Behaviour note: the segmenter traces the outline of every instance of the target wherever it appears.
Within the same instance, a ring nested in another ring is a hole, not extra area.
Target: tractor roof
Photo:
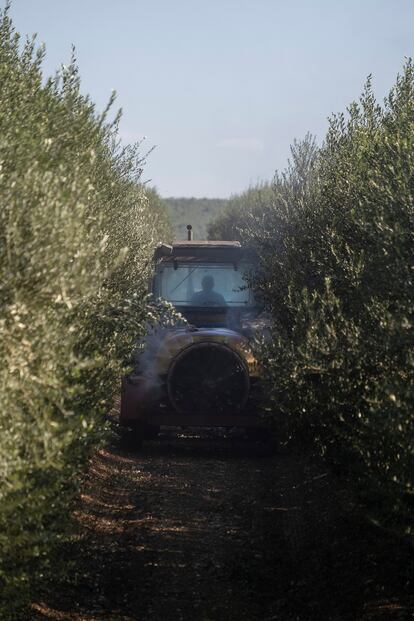
[[[232,247],[237,248],[241,248],[241,245],[239,241],[224,241],[194,240],[189,241],[187,240],[178,240],[173,242],[172,246],[173,248],[177,247],[180,248],[187,247],[191,248],[202,247],[222,247],[227,248]]]
[[[203,241],[205,240],[189,241],[174,241],[172,245],[164,244],[160,244],[156,249],[154,253],[154,261],[171,262],[177,261],[186,262],[231,262],[240,261],[245,254],[245,250],[241,246],[240,242],[236,241]]]

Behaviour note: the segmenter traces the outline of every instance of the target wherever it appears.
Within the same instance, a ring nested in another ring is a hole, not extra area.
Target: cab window
[[[178,306],[209,306],[244,307],[254,305],[253,296],[247,282],[247,276],[253,267],[244,263],[237,266],[226,264],[179,264],[175,270],[173,265],[164,265],[159,267],[156,278],[156,294]]]

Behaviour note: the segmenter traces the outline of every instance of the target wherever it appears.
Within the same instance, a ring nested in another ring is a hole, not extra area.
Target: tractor
[[[148,336],[146,348],[137,356],[133,371],[122,379],[120,423],[134,432],[137,439],[154,438],[162,426],[185,427],[241,427],[251,431],[260,430],[262,423],[258,411],[260,396],[260,369],[253,353],[251,343],[261,310],[250,285],[254,272],[254,257],[237,241],[194,241],[188,225],[188,240],[159,245],[155,250],[153,258],[153,275],[148,290],[155,298],[169,301],[185,320],[178,326],[154,332]]]

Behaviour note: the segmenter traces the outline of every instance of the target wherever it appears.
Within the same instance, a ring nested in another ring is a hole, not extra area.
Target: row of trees
[[[349,107],[346,113],[331,117],[324,145],[318,149],[310,136],[292,146],[292,158],[286,171],[276,175],[273,183],[252,189],[230,201],[225,211],[210,227],[210,238],[240,239],[254,248],[259,256],[259,270],[255,285],[273,319],[272,339],[258,344],[266,372],[274,419],[293,436],[304,438],[356,484],[363,495],[365,510],[372,520],[403,535],[411,536],[414,501],[414,272],[414,66],[409,60],[382,106],[376,102],[369,79],[359,101]]]
[[[93,447],[104,438],[106,425],[104,415],[110,406],[123,365],[137,336],[143,333],[149,314],[145,293],[151,251],[159,237],[169,237],[168,221],[158,196],[139,185],[142,161],[136,147],[122,148],[117,137],[119,115],[109,122],[112,100],[104,114],[98,114],[89,98],[81,95],[78,72],[74,60],[55,77],[46,80],[42,74],[43,50],[30,41],[23,43],[13,27],[7,8],[0,16],[0,494],[0,619],[15,619],[38,582],[64,565],[54,556],[56,548],[70,533],[71,503],[79,475]]]
[[[191,224],[193,228],[194,239],[202,240],[207,238],[207,225],[212,220],[223,210],[227,203],[227,199],[205,198],[191,198],[164,198],[163,201],[165,205],[173,227],[173,234],[175,239],[187,239],[187,225]]]

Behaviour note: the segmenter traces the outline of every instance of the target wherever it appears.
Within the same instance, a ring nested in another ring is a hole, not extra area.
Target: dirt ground
[[[241,438],[227,437],[212,430],[203,432],[190,430],[164,432],[158,440],[149,442],[136,452],[121,449],[118,443],[98,453],[92,463],[84,485],[76,517],[80,525],[80,538],[63,551],[72,570],[71,582],[62,584],[57,580],[33,607],[30,618],[36,621],[48,619],[71,621],[297,621],[389,620],[414,618],[411,576],[414,570],[413,553],[373,530],[356,519],[351,500],[327,471],[302,454],[286,450],[276,453],[268,445]]]

